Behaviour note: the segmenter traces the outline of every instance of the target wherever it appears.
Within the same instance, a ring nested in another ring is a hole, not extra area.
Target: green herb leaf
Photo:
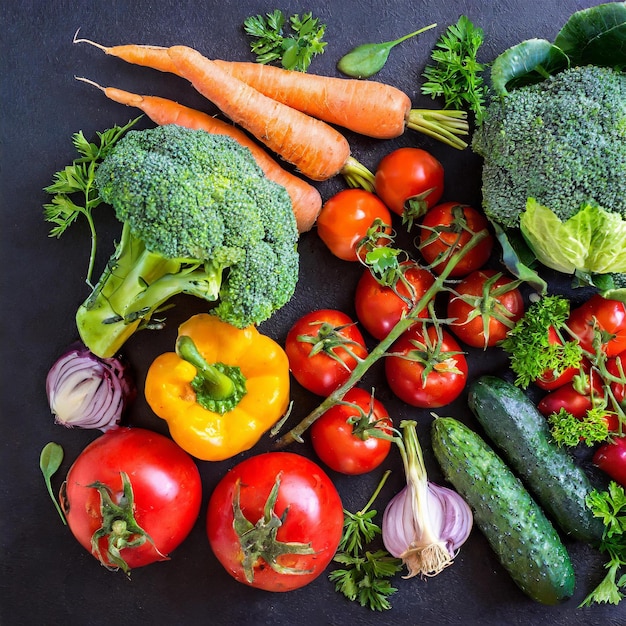
[[[67,525],[67,522],[58,502],[53,493],[51,482],[51,478],[59,468],[62,462],[64,455],[63,448],[58,444],[50,441],[42,450],[40,456],[40,468],[44,478],[48,492],[64,524]]]
[[[472,23],[467,16],[461,15],[456,24],[450,26],[437,42],[431,54],[433,64],[427,65],[423,74],[425,80],[421,87],[422,94],[429,95],[434,99],[440,97],[444,99],[444,108],[468,109],[474,112],[477,120],[481,119],[485,111],[486,89],[482,75],[485,66],[477,61],[478,52],[484,40],[484,31]]]
[[[92,212],[102,202],[94,183],[97,167],[117,142],[141,117],[138,117],[122,127],[116,126],[103,132],[97,132],[98,143],[90,143],[81,131],[74,134],[72,141],[79,156],[69,165],[54,174],[52,183],[43,190],[53,196],[50,202],[43,205],[45,220],[54,224],[49,236],[59,238],[81,214],[87,220],[91,235],[91,246],[86,281],[90,286],[96,256],[97,238]],[[76,198],[76,194],[80,194],[80,199]]]
[[[387,61],[392,48],[404,41],[435,27],[436,23],[427,26],[392,41],[377,43],[362,44],[354,48],[339,60],[337,67],[341,72],[349,76],[357,78],[367,78],[377,73],[383,68]]]
[[[384,550],[368,551],[362,552],[366,546],[382,533],[381,528],[374,521],[377,511],[370,508],[390,474],[389,469],[384,474],[368,503],[359,511],[353,514],[344,509],[344,530],[334,562],[344,565],[344,568],[333,570],[329,575],[329,580],[335,583],[335,589],[352,601],[358,601],[361,606],[366,606],[373,610],[386,610],[392,608],[387,598],[398,590],[390,585],[389,579],[402,569],[402,560],[393,557]]]
[[[319,23],[318,19],[312,17],[312,13],[296,14],[290,17],[289,25],[293,34],[287,35],[284,30],[286,21],[284,13],[278,9],[263,16],[259,15],[248,17],[244,22],[244,31],[254,39],[250,44],[252,52],[256,55],[258,63],[267,64],[278,61],[285,69],[306,72],[314,56],[323,53],[326,43],[322,41],[325,33],[326,26]]]
[[[626,566],[626,493],[623,487],[614,481],[611,481],[606,491],[593,490],[586,498],[586,504],[595,516],[601,518],[605,526],[603,537],[600,547],[600,551],[607,554],[609,559],[605,566],[607,572],[604,578],[598,585],[585,599],[580,606],[589,606],[595,603],[608,603],[618,605],[625,596],[622,590],[626,590],[626,573],[618,577],[620,568]]]
[[[564,327],[570,311],[569,300],[556,295],[546,296],[530,305],[524,315],[508,333],[506,339],[499,344],[509,354],[511,368],[517,376],[516,384],[524,388],[539,377],[547,370],[554,371],[557,375],[569,367],[578,367],[582,359],[582,349],[577,341],[568,341],[565,337],[561,344],[551,342],[549,338],[549,330],[551,326],[559,333]]]
[[[608,426],[604,418],[607,412],[606,407],[594,407],[588,411],[584,419],[578,419],[564,408],[560,409],[558,413],[551,414],[548,418],[552,437],[559,446],[575,447],[582,442],[590,447],[599,442],[607,440],[609,433]]]

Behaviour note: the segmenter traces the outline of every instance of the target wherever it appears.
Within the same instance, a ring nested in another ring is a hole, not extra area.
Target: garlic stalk
[[[402,457],[407,481],[407,485],[388,503],[383,516],[382,535],[384,546],[391,555],[402,559],[408,570],[407,578],[417,576],[435,576],[452,563],[459,549],[469,536],[473,523],[473,516],[470,508],[457,492],[429,481],[427,475],[414,421],[404,421],[400,424],[403,434],[396,439]]]

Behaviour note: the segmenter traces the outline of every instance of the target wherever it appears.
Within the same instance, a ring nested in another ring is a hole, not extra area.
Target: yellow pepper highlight
[[[168,423],[171,436],[179,446],[198,459],[210,461],[224,460],[249,449],[257,443],[262,435],[284,415],[289,405],[290,393],[289,362],[284,350],[272,339],[262,334],[253,326],[241,330],[208,314],[199,314],[192,317],[180,326],[178,336],[190,336],[197,350],[208,364],[221,363],[227,366],[238,367],[245,378],[246,392],[236,406],[222,414],[206,409],[198,403],[197,396],[191,384],[197,373],[197,368],[174,352],[165,353],[157,357],[148,370],[145,385],[145,397],[152,410]]]

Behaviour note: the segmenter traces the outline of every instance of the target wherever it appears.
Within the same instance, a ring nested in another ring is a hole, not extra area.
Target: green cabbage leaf
[[[589,203],[583,204],[577,213],[563,222],[553,211],[529,197],[525,211],[520,215],[520,228],[524,238],[539,262],[548,267],[565,274],[584,273],[593,274],[626,273],[626,221],[619,214],[607,211],[600,206]]]

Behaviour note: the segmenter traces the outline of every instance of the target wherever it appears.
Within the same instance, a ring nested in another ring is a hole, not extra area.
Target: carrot
[[[276,154],[293,165],[308,178],[319,181],[326,180],[340,173],[350,158],[350,147],[344,136],[327,124],[270,98],[224,71],[215,63],[192,48],[185,46],[172,46],[167,52],[176,66],[177,73],[191,82],[195,89],[213,103],[231,120],[244,128]]]
[[[395,87],[374,81],[329,77],[287,70],[278,67],[256,63],[234,62],[214,60],[222,69],[271,98],[324,121],[344,127],[363,135],[383,139],[398,137],[408,128],[435,138],[459,149],[465,148],[468,144],[459,137],[468,134],[467,114],[463,111],[451,110],[412,109],[409,97],[403,92]],[[165,72],[177,74],[177,69],[167,53],[167,48],[139,45],[126,45],[107,47],[89,40],[75,38],[75,43],[83,42],[92,44],[108,54],[134,64],[146,66]]]
[[[407,128],[430,135],[460,148],[466,147],[467,143],[459,139],[457,135],[465,135],[468,131],[465,111],[438,111],[423,109],[413,109],[410,99],[404,92],[390,85],[375,81],[329,77],[293,71],[274,66],[245,62],[216,61],[224,70],[270,97],[324,121],[342,126],[365,136],[382,139],[400,137]]]
[[[120,59],[132,64],[151,68],[163,72],[177,74],[175,65],[167,53],[168,48],[159,46],[128,44],[109,47],[88,39],[81,38],[77,38],[78,32],[77,30],[72,43],[86,43],[96,47],[101,50],[106,54]]]
[[[317,189],[305,181],[286,171],[259,146],[243,132],[232,125],[195,109],[190,108],[168,99],[146,95],[140,95],[112,87],[103,87],[85,78],[77,77],[81,81],[86,82],[100,89],[110,100],[140,109],[158,125],[175,124],[189,128],[200,129],[213,134],[228,135],[250,150],[257,163],[267,177],[285,188],[290,196],[299,232],[304,233],[312,228],[321,209],[322,203],[321,197]]]
[[[287,70],[274,66],[252,63],[214,60],[224,70],[270,97],[319,119],[344,127],[367,136],[384,139],[394,138],[403,134],[411,107],[410,98],[403,92],[393,86],[374,81],[329,77]]]

